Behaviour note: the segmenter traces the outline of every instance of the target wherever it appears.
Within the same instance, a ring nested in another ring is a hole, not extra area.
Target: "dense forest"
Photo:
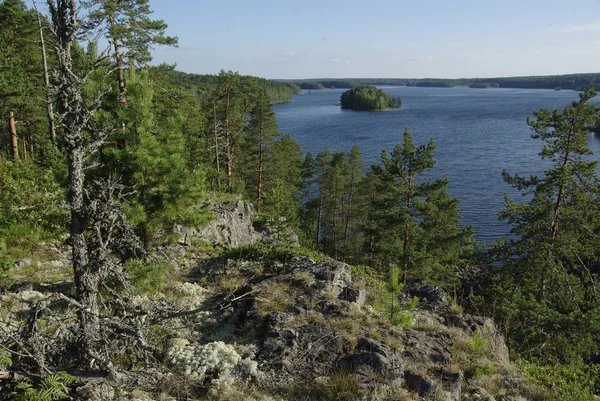
[[[217,75],[184,74],[167,65],[149,66],[153,46],[176,46],[177,38],[168,36],[165,21],[153,20],[148,0],[83,2],[81,11],[74,0],[49,0],[44,10],[31,9],[21,0],[0,1],[0,113],[6,121],[0,128],[0,294],[26,292],[20,267],[31,258],[42,257],[48,244],[69,248],[69,284],[62,287],[36,282],[37,288],[53,288],[51,297],[37,300],[30,314],[21,321],[8,302],[0,306],[0,397],[11,400],[66,399],[75,375],[132,374],[143,367],[161,368],[169,328],[156,322],[199,312],[192,305],[187,310],[165,307],[165,298],[152,303],[152,314],[143,315],[137,300],[153,295],[170,274],[164,251],[180,239],[176,226],[200,227],[214,217],[206,205],[240,197],[254,205],[257,220],[279,234],[282,249],[252,248],[224,250],[197,243],[209,256],[224,251],[224,264],[180,275],[210,282],[209,269],[225,273],[220,282],[229,303],[215,306],[220,312],[248,293],[247,282],[225,282],[234,255],[303,254],[348,262],[367,285],[382,291],[383,317],[390,326],[411,326],[394,308],[399,289],[414,282],[437,286],[453,296],[456,310],[464,308],[493,318],[508,342],[516,367],[540,389],[536,400],[595,400],[600,393],[600,303],[597,284],[600,273],[600,182],[586,142],[589,127],[597,123],[600,109],[590,104],[598,74],[470,80],[322,80],[278,82],[222,71]],[[537,110],[527,122],[551,167],[540,176],[525,177],[503,172],[505,180],[526,195],[522,204],[507,199],[499,215],[511,227],[512,236],[482,250],[474,241],[472,227],[461,227],[457,200],[447,193],[448,178],[423,178],[435,164],[435,143],[416,144],[406,128],[392,149],[382,149],[380,162],[366,167],[358,146],[343,152],[303,153],[297,141],[279,131],[272,105],[287,100],[302,88],[350,88],[348,109],[400,107],[400,101],[362,84],[440,86],[491,84],[508,87],[583,89],[579,99],[561,110]],[[208,375],[188,386],[180,376],[171,385],[176,391],[207,395]],[[468,371],[469,376],[493,381],[494,369],[484,364]],[[279,263],[262,263],[249,280],[278,270]],[[297,236],[301,247],[287,248],[292,236]],[[10,382],[9,368],[25,379]],[[111,46],[101,52],[97,44],[107,40]],[[55,311],[73,311],[69,321]],[[469,345],[480,352],[483,339]],[[477,279],[464,281],[464,271]]]
[[[281,80],[285,82],[297,84],[303,89],[349,88],[361,85],[381,85],[404,86],[435,87],[444,87],[467,86],[477,88],[483,84],[487,87],[514,88],[547,89],[553,89],[558,88],[576,90],[583,90],[593,83],[596,87],[600,86],[600,73],[587,73],[583,74],[573,74],[545,76],[504,77],[492,78],[472,78],[450,79],[428,78],[417,79],[411,78],[362,78],[340,79],[318,79],[296,80]]]
[[[402,101],[400,97],[395,98],[378,88],[371,86],[357,86],[342,93],[340,100],[340,102],[342,109],[349,109],[359,111],[385,110],[392,108],[401,108]]]

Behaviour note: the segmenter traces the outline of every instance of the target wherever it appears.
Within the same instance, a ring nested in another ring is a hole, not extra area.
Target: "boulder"
[[[192,245],[193,240],[203,240],[215,245],[220,245],[230,247],[235,247],[253,244],[260,240],[261,235],[253,229],[253,221],[254,213],[252,205],[240,200],[236,200],[208,206],[210,207],[215,217],[211,222],[200,228],[187,227],[180,225],[174,225],[174,231],[181,235],[180,244],[185,245]]]
[[[432,379],[423,374],[408,371],[404,373],[407,386],[410,390],[417,392],[421,397],[425,397],[431,395],[435,392],[436,388],[436,382]]]
[[[340,299],[350,302],[355,303],[360,306],[364,305],[366,298],[366,294],[365,290],[352,288],[350,287],[344,287],[338,297]]]
[[[433,308],[446,306],[447,304],[444,291],[440,287],[433,285],[410,284],[404,288],[403,292],[409,295],[414,297],[418,297],[422,302]]]

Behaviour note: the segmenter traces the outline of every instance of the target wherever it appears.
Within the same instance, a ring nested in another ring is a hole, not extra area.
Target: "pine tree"
[[[36,45],[37,41],[37,20],[34,13],[20,0],[4,0],[0,5],[0,113],[4,122],[1,126],[10,129],[3,142],[5,147],[11,146],[13,157],[25,159],[33,157],[36,150],[35,145],[43,141],[39,137],[41,117],[41,108],[43,103],[39,100],[43,97],[40,82],[40,74],[42,66],[39,50]]]
[[[319,191],[319,195],[317,201],[317,220],[315,238],[315,243],[318,250],[322,250],[327,246],[323,243],[323,230],[325,219],[325,201],[327,197],[329,189],[327,180],[329,168],[330,168],[333,157],[333,153],[327,148],[318,154],[315,163],[318,171],[317,180]]]
[[[126,66],[136,67],[145,65],[152,60],[150,52],[154,45],[176,46],[178,41],[177,37],[165,36],[167,25],[163,20],[153,20],[149,17],[152,13],[148,0],[90,0],[83,3],[90,8],[87,30],[103,29],[107,40],[111,43],[116,67],[116,75],[121,101],[126,104],[126,94],[127,88],[124,71]]]
[[[257,95],[249,114],[250,119],[246,131],[245,140],[246,160],[243,164],[246,178],[246,193],[251,194],[249,198],[254,200],[257,212],[260,213],[262,208],[264,192],[266,184],[265,182],[271,160],[273,158],[272,149],[274,145],[274,141],[279,135],[278,128],[271,102],[262,88],[257,88]]]
[[[355,230],[356,222],[361,211],[357,204],[357,198],[360,194],[359,189],[364,175],[365,165],[362,159],[362,153],[359,147],[355,145],[352,148],[348,156],[346,188],[345,191],[344,226],[343,240],[344,258],[356,250],[354,245],[350,243],[355,242],[357,245],[359,240],[356,238],[357,230]]]
[[[219,127],[219,137],[223,137],[223,150],[225,166],[224,170],[226,182],[227,190],[231,191],[235,191],[234,163],[235,153],[240,137],[244,130],[246,117],[248,114],[247,104],[242,86],[241,77],[237,73],[221,71],[218,78],[218,84],[215,95],[214,104],[215,109],[214,116],[215,120],[213,125]],[[221,148],[217,143],[215,154],[217,158],[221,153]]]
[[[500,217],[507,220],[515,238],[494,245],[504,266],[504,289],[498,296],[512,301],[505,305],[518,315],[509,333],[514,341],[528,344],[528,350],[539,356],[565,359],[577,353],[587,354],[598,347],[591,339],[600,335],[600,325],[594,323],[600,314],[597,277],[600,272],[599,257],[600,211],[600,187],[596,171],[597,161],[591,160],[587,140],[589,130],[596,120],[600,108],[588,103],[596,95],[593,86],[579,95],[580,99],[561,111],[534,110],[535,119],[528,119],[528,123],[533,131],[532,138],[541,139],[544,143],[540,156],[553,164],[540,176],[523,177],[502,172],[507,182],[531,197],[530,202],[518,204],[505,196],[505,207],[500,213]],[[544,351],[536,350],[537,345],[544,343]]]
[[[194,169],[189,168],[187,160],[182,156],[186,154],[181,115],[177,113],[164,117],[159,125],[153,109],[154,101],[154,85],[148,78],[148,72],[137,73],[131,69],[128,76],[130,101],[127,108],[122,108],[119,112],[120,120],[125,122],[125,129],[121,133],[125,138],[126,147],[113,149],[114,155],[113,168],[114,172],[123,176],[124,183],[136,189],[130,204],[129,209],[131,219],[137,226],[146,246],[150,245],[159,232],[170,233],[174,223],[197,225],[205,221],[207,216],[198,209],[204,198],[204,179],[203,170],[198,166]]]
[[[441,263],[454,262],[462,251],[471,234],[469,230],[462,232],[458,226],[458,202],[454,200],[446,193],[447,179],[443,178],[423,181],[419,178],[435,165],[434,153],[435,147],[432,139],[427,145],[414,145],[410,131],[405,129],[403,143],[398,143],[392,152],[382,151],[382,164],[372,166],[371,180],[373,193],[366,230],[367,250],[371,254],[380,252],[380,267],[385,268],[391,263],[397,262],[404,274],[404,279],[435,280]],[[447,221],[441,221],[442,216],[449,217]],[[434,225],[443,224],[439,227]]]

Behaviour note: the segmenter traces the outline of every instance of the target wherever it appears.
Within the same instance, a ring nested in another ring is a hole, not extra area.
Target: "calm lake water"
[[[304,91],[290,102],[274,106],[280,131],[288,133],[299,142],[305,152],[310,151],[315,155],[327,146],[333,151],[349,151],[355,143],[361,148],[367,166],[380,161],[381,148],[391,150],[396,143],[402,140],[403,129],[408,126],[416,144],[422,144],[433,138],[437,146],[435,156],[438,163],[431,173],[432,177],[444,175],[450,178],[449,193],[453,196],[459,198],[463,224],[474,226],[477,240],[489,243],[508,233],[506,222],[498,220],[497,213],[502,209],[505,192],[518,201],[520,195],[502,180],[501,171],[505,169],[512,173],[528,174],[541,174],[548,165],[539,158],[542,142],[530,138],[531,132],[525,120],[535,108],[561,109],[579,97],[576,91],[565,91],[516,89],[423,88],[411,87],[382,87],[386,92],[403,98],[403,109],[383,112],[358,112],[341,110],[338,103],[343,89],[312,91]],[[600,153],[600,137],[590,134],[589,143],[597,158]],[[593,101],[600,105],[600,98]]]

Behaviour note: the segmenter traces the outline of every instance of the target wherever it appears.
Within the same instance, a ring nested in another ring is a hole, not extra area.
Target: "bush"
[[[517,361],[517,366],[524,375],[532,384],[530,391],[533,399],[544,400],[548,400],[547,394],[555,394],[555,398],[549,400],[574,401],[590,401],[597,400],[596,394],[600,393],[600,365],[587,365],[580,361],[567,364],[561,364],[541,365],[534,361],[529,361],[522,359]]]
[[[125,263],[125,270],[130,274],[133,285],[140,291],[144,293],[154,292],[161,289],[165,283],[166,278],[172,269],[171,265],[163,261],[155,261],[154,263],[135,259],[131,259]]]
[[[57,239],[65,231],[68,215],[66,210],[61,206],[64,202],[64,191],[59,185],[51,172],[31,164],[12,162],[0,159],[0,288],[8,288],[12,283],[10,271],[16,260],[32,253],[39,242],[45,240]]]
[[[454,358],[460,365],[464,372],[466,377],[475,377],[492,374],[495,370],[495,367],[487,357],[490,351],[490,340],[477,331],[469,341],[458,342],[455,346],[454,353]]]

